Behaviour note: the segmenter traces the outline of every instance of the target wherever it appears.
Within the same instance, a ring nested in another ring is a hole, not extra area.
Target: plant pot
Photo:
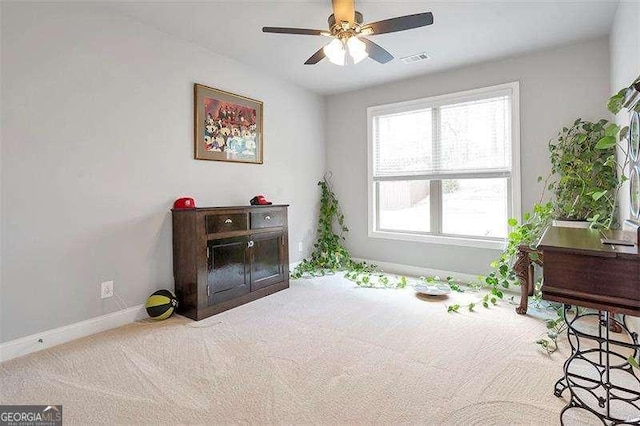
[[[569,220],[554,219],[552,222],[552,226],[557,227],[575,228],[579,228],[586,229],[590,227],[590,222],[587,221]]]

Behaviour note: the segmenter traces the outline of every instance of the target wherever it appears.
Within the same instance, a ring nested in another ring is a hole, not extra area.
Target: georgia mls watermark
[[[0,405],[0,426],[55,426],[62,425],[62,405]]]

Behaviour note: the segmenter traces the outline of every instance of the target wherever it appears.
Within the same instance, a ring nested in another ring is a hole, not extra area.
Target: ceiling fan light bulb
[[[327,58],[333,63],[337,65],[343,66],[345,63],[345,49],[342,42],[338,39],[334,39],[334,40],[324,47],[323,50]]]
[[[347,42],[347,46],[349,53],[353,60],[353,63],[356,64],[364,59],[369,56],[366,50],[366,44],[356,37],[351,37]]]
[[[366,47],[365,43],[361,41],[358,37],[350,37],[347,42],[347,46],[350,52],[359,51],[365,51]]]
[[[350,52],[350,54],[353,60],[353,63],[356,64],[368,57],[368,53],[365,51],[358,51],[356,52]]]

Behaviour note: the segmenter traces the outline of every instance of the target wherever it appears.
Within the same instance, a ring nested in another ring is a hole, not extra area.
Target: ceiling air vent
[[[423,52],[421,53],[420,53],[405,57],[401,58],[401,59],[404,63],[409,64],[418,62],[430,59],[430,58],[427,53]]]

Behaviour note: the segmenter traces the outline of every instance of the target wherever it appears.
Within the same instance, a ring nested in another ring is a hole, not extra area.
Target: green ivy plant
[[[326,177],[317,183],[321,190],[320,207],[317,229],[317,236],[311,256],[300,263],[291,274],[291,278],[295,279],[305,276],[321,276],[341,271],[345,271],[345,277],[353,281],[360,287],[381,288],[405,288],[408,282],[406,277],[402,276],[392,280],[388,276],[377,270],[376,266],[365,262],[357,262],[353,260],[349,252],[343,245],[348,231],[343,214],[336,196],[332,190]]]
[[[350,270],[354,269],[369,270],[367,266],[353,261],[349,252],[343,245],[348,229],[345,224],[344,217],[340,209],[338,200],[324,177],[318,184],[321,190],[320,208],[317,229],[317,239],[310,257],[302,261],[291,274],[291,278],[299,278],[303,276],[320,276],[342,270]]]
[[[545,337],[539,339],[535,343],[549,355],[550,355],[558,349],[558,338],[567,328],[566,322],[564,321],[563,314],[563,306],[557,306],[555,312],[557,317],[548,319],[545,322],[547,330]]]
[[[553,212],[555,218],[566,220],[589,221],[592,228],[610,228],[615,225],[617,193],[624,180],[618,178],[619,173],[623,177],[624,165],[620,165],[616,159],[616,147],[620,130],[617,125],[604,119],[594,122],[583,120],[579,118],[569,127],[564,127],[558,134],[557,138],[548,143],[552,168],[551,172],[554,179],[547,187],[554,193]]]

